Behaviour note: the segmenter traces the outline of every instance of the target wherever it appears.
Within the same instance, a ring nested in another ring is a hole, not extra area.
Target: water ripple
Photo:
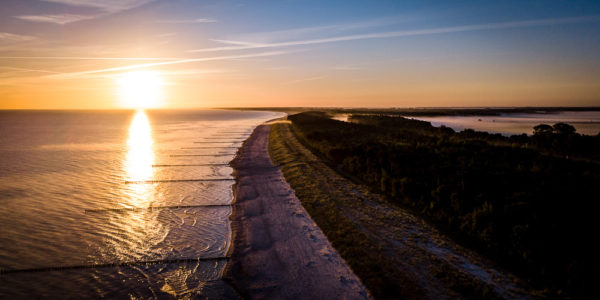
[[[68,266],[87,266],[136,262],[225,256],[230,244],[229,206],[207,207],[188,207],[203,205],[229,205],[233,198],[231,181],[215,182],[159,182],[147,184],[124,184],[127,179],[171,180],[209,178],[230,178],[233,171],[228,165],[237,149],[241,144],[235,141],[246,137],[257,124],[274,117],[274,113],[254,112],[198,111],[171,113],[151,112],[145,119],[127,112],[54,112],[26,114],[20,112],[4,115],[0,128],[0,202],[4,206],[0,212],[0,269],[23,269]],[[95,297],[143,298],[184,297],[199,295],[212,295],[217,298],[233,292],[219,279],[227,260],[215,260],[166,264],[132,265],[31,273],[15,273],[0,275],[0,295],[12,298],[52,295],[74,295],[78,298]],[[164,207],[181,206],[156,210],[106,211],[90,213],[85,211],[103,209]],[[210,156],[171,157],[175,154],[198,154]],[[174,166],[172,165],[211,164],[207,166]],[[231,141],[217,144],[215,138]],[[153,165],[168,165],[172,167],[153,167]],[[224,133],[236,130],[243,133]],[[200,146],[204,148],[181,149]]]

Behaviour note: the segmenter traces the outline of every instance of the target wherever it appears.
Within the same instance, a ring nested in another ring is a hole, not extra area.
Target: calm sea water
[[[220,297],[230,295],[229,287],[220,279],[227,260],[223,259],[230,245],[230,223],[233,179],[228,165],[241,143],[258,124],[281,115],[277,113],[206,110],[202,111],[122,111],[118,112],[66,111],[0,111],[0,270],[0,298],[53,296],[82,298],[87,297],[152,298],[165,296],[184,297],[197,295]]]
[[[444,125],[458,131],[469,128],[480,131],[484,131],[506,135],[522,134],[523,133],[531,135],[533,132],[533,127],[542,123],[551,125],[561,122],[570,124],[575,127],[577,132],[581,134],[594,135],[600,133],[600,111],[569,112],[563,112],[543,114],[508,114],[497,116],[451,116],[429,117],[416,117],[415,119],[431,122],[435,126],[439,126]]]
[[[578,133],[588,135],[596,135],[600,133],[600,111],[591,111],[577,112],[565,111],[561,112],[542,114],[505,114],[498,116],[447,116],[425,117],[418,117],[406,116],[409,118],[426,121],[437,127],[444,125],[457,131],[461,131],[465,129],[471,129],[506,135],[525,134],[531,135],[533,132],[533,127],[542,123],[550,125],[561,122],[570,124],[575,127]],[[338,114],[333,117],[334,119],[347,122],[350,114]]]

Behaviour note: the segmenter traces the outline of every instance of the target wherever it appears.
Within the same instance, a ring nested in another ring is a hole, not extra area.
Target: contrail
[[[594,22],[600,21],[600,16],[587,16],[585,17],[563,18],[544,19],[520,21],[469,25],[426,29],[399,31],[377,33],[354,35],[317,39],[295,41],[264,44],[240,41],[216,40],[228,44],[232,44],[235,46],[228,46],[190,50],[187,52],[204,52],[223,51],[238,50],[281,47],[318,44],[356,40],[388,38],[440,34],[449,33],[503,29],[529,27],[563,24]]]
[[[131,65],[120,67],[101,69],[87,71],[67,73],[60,74],[54,75],[49,75],[48,77],[56,78],[60,78],[77,76],[100,73],[129,70],[134,69],[166,65],[187,63],[207,61],[223,60],[245,58],[259,57],[279,55],[288,53],[284,51],[273,51],[271,52],[266,52],[253,54],[241,55],[237,55],[221,56],[213,57],[193,58],[162,62],[150,63]]]

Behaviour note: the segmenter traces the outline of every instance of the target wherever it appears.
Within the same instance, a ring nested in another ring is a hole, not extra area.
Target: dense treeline
[[[535,285],[547,287],[558,293],[566,292],[574,297],[590,294],[598,265],[591,244],[597,224],[595,217],[595,202],[600,199],[596,186],[600,181],[600,168],[598,157],[600,146],[600,136],[582,136],[562,125],[536,127],[536,134],[532,136],[523,135],[508,137],[469,130],[457,133],[446,127],[435,128],[426,122],[396,117],[371,115],[353,116],[351,123],[333,120],[323,113],[310,112],[290,116],[294,131],[301,141],[341,171],[385,194],[397,204],[408,207],[433,222],[467,246],[472,247],[506,267],[531,279]]]

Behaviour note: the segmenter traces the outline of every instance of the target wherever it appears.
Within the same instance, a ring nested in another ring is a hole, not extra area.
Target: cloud
[[[190,75],[207,74],[212,74],[229,73],[236,72],[236,70],[218,69],[180,69],[182,70],[168,71],[164,71],[160,73],[171,76],[186,76]]]
[[[509,22],[481,24],[423,29],[374,33],[351,35],[325,38],[273,43],[257,43],[242,41],[215,40],[234,46],[227,46],[188,50],[188,52],[203,52],[226,51],[265,48],[285,47],[292,46],[320,44],[336,42],[371,39],[377,39],[401,37],[440,34],[449,33],[503,29],[544,26],[574,23],[581,23],[596,22],[600,21],[600,16],[589,16],[585,17],[566,18],[544,19],[532,20]]]
[[[28,41],[36,39],[35,37],[24,35],[15,34],[4,32],[0,32],[0,40],[20,42],[23,41]]]
[[[99,12],[87,15],[71,14],[49,14],[29,15],[15,16],[16,18],[27,21],[49,23],[58,24],[62,25],[84,20],[92,19],[107,15],[116,13],[143,5],[155,1],[153,0],[40,0],[43,1],[61,4],[69,6],[96,8]]]
[[[59,74],[63,74],[60,72],[51,71],[45,70],[34,69],[22,68],[12,67],[4,66],[0,66],[0,68],[5,69],[13,70],[23,72],[37,72],[44,73]]]
[[[62,25],[78,21],[95,18],[97,16],[90,16],[71,14],[45,14],[43,15],[30,15],[16,16],[15,18],[28,21],[49,23],[60,24]]]
[[[254,46],[259,47],[263,45],[267,45],[269,44],[261,43],[248,42],[238,41],[225,40],[217,39],[211,39],[211,41],[213,41],[226,44],[242,46]]]
[[[266,42],[284,39],[288,39],[291,37],[301,38],[313,34],[326,32],[327,33],[339,33],[354,30],[386,26],[396,24],[407,20],[407,18],[396,16],[392,18],[388,17],[384,18],[380,18],[373,20],[360,22],[328,25],[317,26],[297,28],[272,31],[258,32],[243,35],[238,39]]]
[[[126,10],[140,6],[155,1],[153,0],[41,0],[41,1],[64,4],[65,5],[83,7],[89,7],[96,8],[108,13],[114,13]]]
[[[168,23],[177,24],[196,23],[212,23],[217,22],[217,20],[205,18],[198,18],[194,19],[187,19],[175,20],[177,19],[171,20],[157,20],[156,23]]]
[[[219,56],[215,57],[211,57],[193,58],[151,63],[139,64],[120,67],[93,70],[78,72],[69,73],[65,73],[57,75],[50,75],[50,77],[56,78],[71,77],[75,77],[85,75],[101,73],[114,72],[136,69],[143,68],[167,65],[188,63],[208,61],[225,60],[230,60],[242,58],[261,57],[280,55],[288,53],[284,51],[273,51],[271,52],[266,52],[242,55]]]
[[[0,59],[24,59],[47,60],[114,60],[137,61],[150,61],[154,60],[163,61],[169,61],[182,59],[183,58],[155,57],[93,57],[71,56],[0,56]]]

